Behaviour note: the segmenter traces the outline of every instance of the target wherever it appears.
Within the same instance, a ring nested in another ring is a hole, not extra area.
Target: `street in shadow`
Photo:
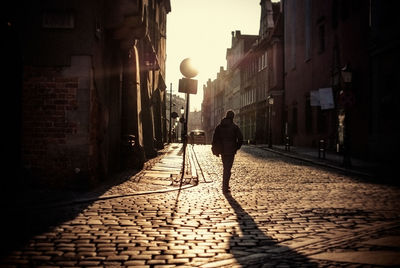
[[[52,230],[56,226],[64,222],[74,219],[83,211],[93,203],[97,198],[101,196],[111,188],[115,186],[124,183],[141,170],[129,169],[125,169],[115,174],[100,182],[95,186],[82,185],[80,182],[73,183],[62,189],[52,188],[44,186],[38,186],[31,182],[33,179],[28,176],[19,180],[13,179],[17,182],[5,188],[1,189],[0,196],[1,221],[0,236],[2,240],[0,244],[0,257],[6,256],[11,252],[23,248],[33,237]],[[145,164],[144,169],[152,165],[150,158]],[[88,200],[81,202],[74,202],[77,200]]]
[[[232,253],[239,264],[243,267],[265,267],[275,267],[283,265],[285,267],[317,267],[317,264],[311,262],[308,258],[285,246],[279,245],[276,240],[268,236],[261,230],[259,228],[254,220],[241,206],[229,192],[223,194],[236,214],[240,229],[240,233],[234,233],[230,238],[230,248]],[[244,252],[252,252],[248,255],[244,255]]]
[[[398,188],[400,187],[400,180],[397,179],[397,171],[393,171],[396,166],[394,163],[375,163],[373,168],[371,168],[367,171],[362,170],[358,170],[355,168],[345,168],[338,163],[327,160],[316,159],[314,160],[307,158],[303,158],[307,160],[302,160],[303,156],[299,155],[293,154],[294,157],[281,156],[279,153],[268,151],[269,154],[279,156],[277,157],[268,157],[268,161],[272,163],[275,162],[280,163],[291,164],[295,163],[296,165],[315,168],[316,169],[326,171],[331,173],[334,175],[344,175],[358,182],[363,182],[390,186]],[[242,151],[256,158],[262,159],[266,159],[263,149],[254,150],[254,147],[246,146],[242,146],[241,151]]]

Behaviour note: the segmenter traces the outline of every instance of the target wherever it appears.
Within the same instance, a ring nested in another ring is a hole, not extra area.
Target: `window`
[[[267,67],[267,51],[265,51],[259,58],[259,71],[260,71]]]

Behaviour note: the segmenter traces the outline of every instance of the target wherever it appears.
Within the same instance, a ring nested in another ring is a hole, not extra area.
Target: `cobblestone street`
[[[13,246],[9,251],[3,252],[0,263],[2,267],[71,267],[114,266],[173,267],[177,265],[208,267],[376,267],[400,265],[400,189],[394,186],[367,182],[362,178],[350,177],[342,173],[315,166],[311,164],[288,158],[251,146],[243,146],[236,157],[231,178],[231,194],[222,194],[222,166],[220,158],[213,156],[209,145],[187,146],[198,173],[198,185],[187,184],[179,191],[165,183],[170,177],[161,178],[155,174],[153,179],[158,181],[158,186],[149,187],[150,181],[139,182],[140,173],[117,185],[105,190],[102,196],[111,198],[99,198],[89,201],[52,208],[37,208],[31,212],[30,224],[37,227],[34,236]],[[51,214],[55,220],[41,231],[40,224]],[[127,195],[150,189],[148,194]],[[158,168],[167,171],[161,163]]]

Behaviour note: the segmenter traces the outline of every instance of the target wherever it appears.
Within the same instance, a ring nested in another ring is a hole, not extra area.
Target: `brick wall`
[[[74,154],[68,144],[68,137],[77,133],[77,122],[67,118],[68,111],[73,111],[78,109],[77,101],[78,77],[62,77],[62,68],[48,67],[24,67],[22,112],[23,113],[22,134],[22,151],[24,165],[31,174],[39,182],[44,182],[52,184],[61,184],[67,179],[75,176],[74,171],[74,165],[78,162],[82,161],[82,156]]]

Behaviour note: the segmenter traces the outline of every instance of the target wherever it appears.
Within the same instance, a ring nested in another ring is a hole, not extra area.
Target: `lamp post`
[[[183,147],[183,158],[182,171],[180,183],[180,187],[182,186],[183,176],[184,178],[185,164],[186,154],[187,140],[186,135],[187,137],[187,127],[189,111],[189,98],[190,94],[197,94],[197,80],[191,78],[197,76],[198,72],[196,67],[190,58],[186,58],[181,62],[180,66],[180,70],[184,78],[179,80],[179,87],[178,91],[186,94],[186,118],[183,119],[184,124]],[[181,111],[183,115],[184,110],[182,106]]]
[[[178,118],[179,120],[178,115],[178,113],[174,111],[175,112],[170,111],[170,128],[169,132],[170,138],[170,142],[172,142],[172,136],[171,129],[172,119],[176,119],[175,120]],[[171,107],[173,106],[177,106],[176,105],[172,103]]]
[[[344,167],[351,167],[350,144],[350,108],[353,104],[354,98],[353,94],[351,90],[352,78],[352,72],[350,68],[349,63],[341,69],[341,75],[343,82],[344,86],[340,92],[340,101],[343,109],[339,116],[342,122],[343,132],[343,163]]]
[[[178,133],[177,135],[178,131],[178,122],[176,122],[180,119],[178,118],[176,118],[176,120],[174,124],[174,142],[178,142]]]
[[[268,129],[269,133],[268,146],[270,148],[272,148],[272,107],[274,103],[274,99],[272,95],[272,94],[267,97],[268,103]]]
[[[185,130],[187,133],[186,128],[186,121],[184,113],[185,112],[183,107],[181,107],[180,112],[181,116],[179,120],[179,121],[182,125],[181,130],[181,139],[182,143],[185,143],[185,139],[186,137]]]

